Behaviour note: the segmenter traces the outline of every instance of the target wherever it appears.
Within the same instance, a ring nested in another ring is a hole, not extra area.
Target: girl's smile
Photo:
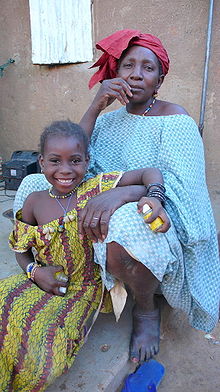
[[[53,186],[53,193],[57,195],[65,194],[73,190],[76,186],[80,184],[84,177],[88,166],[89,158],[85,154],[84,146],[78,141],[77,137],[69,136],[56,136],[50,136],[46,142],[43,155],[40,158],[40,165],[47,179]]]

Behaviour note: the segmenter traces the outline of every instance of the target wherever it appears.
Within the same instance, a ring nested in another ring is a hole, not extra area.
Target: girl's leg
[[[107,244],[107,271],[118,279],[124,282],[131,290],[135,299],[135,305],[132,312],[133,320],[133,327],[130,344],[130,359],[134,362],[146,360],[159,352],[160,327],[160,318],[159,309],[155,306],[154,295],[159,283],[159,282],[151,272],[151,271],[142,264],[130,256],[122,246],[115,242],[112,242]]]

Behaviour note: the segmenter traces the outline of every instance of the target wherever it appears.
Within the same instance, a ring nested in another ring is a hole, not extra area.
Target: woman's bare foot
[[[150,312],[142,312],[134,306],[132,314],[133,318],[133,328],[131,336],[130,347],[130,357],[131,361],[136,363],[141,361],[149,360],[153,356],[157,354],[159,350],[160,332],[160,312],[158,308]]]

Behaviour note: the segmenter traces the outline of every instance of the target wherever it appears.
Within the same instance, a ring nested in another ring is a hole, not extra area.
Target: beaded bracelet
[[[37,269],[41,267],[41,265],[36,263],[35,264],[32,269],[31,271],[31,275],[30,278],[34,283],[35,281],[35,274]]]
[[[151,183],[150,185],[149,183],[147,187],[146,185],[146,189],[147,193],[148,193],[151,187],[155,187],[157,188],[164,193],[166,192],[166,190],[164,186],[160,183]]]

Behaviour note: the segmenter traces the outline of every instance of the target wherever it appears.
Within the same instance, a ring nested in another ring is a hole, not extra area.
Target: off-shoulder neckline
[[[17,221],[18,223],[29,227],[36,228],[42,228],[46,227],[51,224],[59,221],[63,216],[63,215],[47,223],[40,225],[32,225],[24,222],[17,217],[17,215],[21,215],[19,216],[22,217],[22,208],[17,211],[16,216],[15,222]],[[66,216],[75,214],[77,211],[76,207],[75,209],[74,207],[73,209],[67,212]]]

